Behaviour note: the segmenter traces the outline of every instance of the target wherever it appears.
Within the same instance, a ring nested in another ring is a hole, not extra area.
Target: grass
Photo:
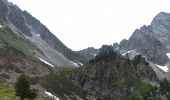
[[[136,97],[141,97],[146,98],[151,90],[151,86],[143,82],[139,82],[141,83],[137,84],[136,88],[127,98],[127,100],[135,100]]]
[[[13,47],[23,52],[23,53],[27,53],[25,54],[30,55],[31,51],[30,53],[30,50],[33,50],[34,46],[26,40],[23,39],[19,37],[14,35],[14,33],[13,33],[8,29],[2,29],[4,30],[0,30],[0,42],[3,43],[4,43]]]
[[[20,100],[19,97],[15,96],[15,90],[13,85],[4,85],[4,84],[0,82],[0,100]],[[46,99],[39,96],[34,100],[46,100]],[[27,99],[26,98],[26,100],[27,100]]]
[[[18,97],[15,96],[15,91],[13,86],[11,85],[5,85],[1,83],[0,84],[0,100],[19,100]]]

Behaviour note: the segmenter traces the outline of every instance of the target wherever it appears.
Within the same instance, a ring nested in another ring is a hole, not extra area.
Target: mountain
[[[34,49],[32,50],[29,49],[25,52],[29,51],[33,53],[34,54],[33,56],[37,57],[39,60],[39,57],[50,63],[55,66],[59,67],[68,66],[75,66],[75,65],[74,61],[83,63],[87,61],[85,57],[74,51],[73,51],[67,47],[55,36],[38,20],[32,16],[27,12],[20,9],[15,5],[12,4],[5,0],[1,0],[0,3],[0,22],[1,30],[7,28],[8,28],[13,35],[11,36],[15,36],[15,35],[19,38],[24,39],[22,40],[30,42],[30,44],[34,45]],[[16,48],[21,51],[20,48]]]
[[[159,84],[159,80],[156,75],[156,74],[152,68],[146,60],[140,55],[135,56],[134,60],[130,60],[129,58],[123,56],[112,49],[111,47],[107,46],[103,46],[100,50],[99,54],[92,60],[90,61],[88,65],[75,72],[70,76],[73,81],[74,85],[82,89],[87,92],[87,97],[90,100],[94,99],[99,100],[138,100],[138,98],[144,98],[140,100],[147,100],[151,99],[156,100],[158,99],[158,97],[162,97],[161,92],[155,94],[153,89],[156,84]],[[157,98],[156,96],[153,95],[157,95]]]
[[[44,77],[50,73],[50,71],[55,71],[59,69],[61,68],[59,67],[79,67],[80,63],[84,63],[87,62],[87,58],[84,55],[72,50],[67,47],[54,35],[50,32],[46,26],[42,24],[42,23],[27,12],[22,10],[15,5],[11,3],[6,0],[0,0],[0,83],[10,84],[10,85],[15,83],[18,76],[22,73],[26,74],[29,78],[33,87],[37,89],[40,99],[43,100],[44,96],[41,97],[41,95],[47,95],[45,91],[47,90],[47,89],[41,86],[39,80],[40,79]],[[45,100],[47,100],[46,97]]]
[[[169,46],[170,40],[169,42],[170,34],[170,28],[169,30],[170,22],[170,15],[169,13],[161,12],[153,18],[151,25],[145,26],[147,25],[142,26],[140,29],[136,29],[133,33],[128,40],[125,39],[120,42],[119,44],[115,43],[116,47],[117,48],[113,48],[118,51],[122,54],[126,54],[127,53],[132,56],[136,55],[140,54],[144,56],[152,65],[157,74],[160,78],[167,77],[169,80],[169,70],[168,72],[170,57],[169,59],[169,55],[170,49],[169,50],[170,44]]]
[[[99,50],[100,49],[96,49],[92,47],[88,47],[88,48],[78,51],[79,54],[84,55],[85,55],[85,56],[88,60],[88,61],[94,58],[96,58],[94,57],[98,54]]]
[[[15,93],[13,85],[18,77],[22,72],[28,76],[32,88],[36,89],[38,93],[38,99],[43,100],[47,100],[51,99],[56,100],[60,99],[63,100],[90,100],[94,99],[101,100],[110,100],[114,99],[127,100],[149,99],[154,100],[162,99],[164,100],[169,99],[170,87],[169,83],[166,79],[170,79],[168,68],[170,64],[169,59],[170,52],[169,37],[170,14],[162,12],[155,17],[150,26],[143,26],[142,28],[135,30],[131,37],[127,40],[122,40],[119,44],[115,43],[112,45],[103,45],[100,49],[90,48],[78,51],[73,51],[63,44],[57,37],[52,34],[47,27],[27,12],[22,10],[15,5],[5,0],[0,0],[0,82],[3,84],[0,84],[1,90],[6,88],[13,95],[7,94],[8,98],[12,98]]]
[[[95,58],[91,60],[83,66],[78,68],[64,68],[60,69],[56,72],[52,72],[41,79],[40,80],[41,85],[46,88],[46,89],[52,93],[54,93],[58,97],[63,100],[96,100],[168,100],[169,98],[170,87],[169,83],[166,79],[162,80],[159,79],[156,74],[149,62],[147,62],[145,58],[141,55],[136,55],[132,61],[127,55],[125,56],[116,51],[114,51],[112,47],[104,45],[101,49],[100,47],[99,53],[95,56]]]

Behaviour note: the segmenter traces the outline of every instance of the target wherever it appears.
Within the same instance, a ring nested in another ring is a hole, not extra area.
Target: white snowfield
[[[46,91],[45,90],[45,94],[55,100],[60,100],[60,99],[51,93]]]
[[[83,64],[79,62],[80,65],[83,66]]]
[[[166,54],[170,60],[170,53],[166,53]]]
[[[0,25],[0,29],[1,28],[4,26]]]
[[[128,53],[130,53],[134,51],[135,50],[129,50],[131,51],[126,51],[128,52],[121,54],[124,56]]]
[[[78,67],[80,66],[76,63],[72,61],[71,62],[71,63]]]
[[[169,69],[168,69],[167,65],[163,66],[159,65],[156,65],[157,67],[161,69],[165,72],[168,72]]]
[[[80,66],[78,64],[73,62],[74,65],[78,67]]]
[[[46,64],[52,67],[53,67],[55,66],[51,64],[45,60],[40,57],[39,58],[40,60]]]

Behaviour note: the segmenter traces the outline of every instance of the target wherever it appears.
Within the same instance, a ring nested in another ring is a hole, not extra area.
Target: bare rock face
[[[152,30],[148,29],[150,28],[146,26],[143,26],[140,30],[136,30],[130,38],[128,42],[127,50],[132,50],[137,49],[137,51],[147,57],[148,59],[149,60],[155,63],[160,65],[164,65],[168,63],[169,60],[167,56],[166,55],[166,46],[162,43],[156,38],[152,35]]]
[[[170,36],[170,14],[168,13],[161,12],[154,18],[151,24],[152,25],[146,26],[145,25],[139,29],[136,29],[132,35],[127,41],[123,40],[122,41],[119,45],[119,49],[120,51],[123,50],[129,51],[130,50],[135,50],[139,53],[147,57],[149,61],[150,61],[156,64],[162,65],[166,65],[169,61],[169,59],[166,54],[167,53],[169,52],[169,48],[170,40],[169,42]]]
[[[168,43],[170,43],[169,38],[170,40],[170,14],[168,13],[162,12],[158,14],[153,20],[151,24],[151,28],[154,34],[152,34],[156,36],[155,37],[165,45],[168,51],[169,51],[170,44]]]
[[[140,28],[135,30],[132,35],[128,40],[122,40],[118,45],[117,49],[114,49],[120,52],[121,54],[125,55],[126,53],[134,56],[134,54],[136,55],[140,54],[144,56],[150,63],[152,65],[153,65],[152,67],[159,77],[159,78],[166,77],[168,80],[170,76],[170,71],[164,72],[160,67],[159,69],[158,65],[165,67],[170,68],[169,66],[170,60],[168,56],[167,56],[170,51],[170,15],[169,13],[161,12],[159,14],[154,17],[151,23],[151,25],[147,26],[145,25]]]

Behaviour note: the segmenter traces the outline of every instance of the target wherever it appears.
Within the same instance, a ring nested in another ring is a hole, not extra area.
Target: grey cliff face
[[[170,40],[169,42],[170,36],[170,14],[168,13],[167,13],[162,12],[158,14],[153,20],[151,24],[151,28],[154,34],[153,35],[167,47],[168,50],[170,46],[170,44],[169,46]]]
[[[131,50],[135,50],[139,53],[140,53],[148,58],[151,62],[161,65],[165,65],[169,62],[169,58],[167,57],[166,53],[169,52],[170,43],[169,38],[170,40],[170,14],[168,13],[161,12],[154,18],[151,24],[152,25],[146,26],[145,25],[139,29],[136,29],[132,35],[127,41],[123,40],[120,42],[119,46],[119,50],[124,50],[128,51]]]

